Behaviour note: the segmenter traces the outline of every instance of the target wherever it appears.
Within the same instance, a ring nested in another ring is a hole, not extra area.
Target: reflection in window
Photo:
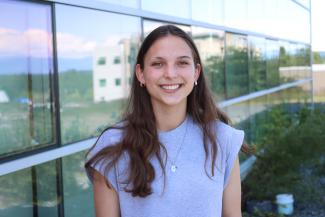
[[[191,0],[192,8],[191,6],[192,12],[192,19],[195,20],[206,22],[217,25],[223,25],[224,19],[224,0]]]
[[[215,30],[197,27],[192,27],[192,36],[195,43],[199,51],[201,58],[203,66],[203,70],[213,92],[216,99],[219,101],[223,100],[225,97],[225,89],[224,82],[225,84],[224,71],[224,32],[219,31]]]
[[[305,7],[309,9],[310,7],[310,0],[295,0],[304,6]]]
[[[227,98],[231,98],[240,96],[248,93],[249,88],[248,69],[248,61],[247,44],[247,40],[246,36],[229,33],[226,33],[226,54],[225,58],[226,76],[226,92]]]
[[[295,49],[296,47],[294,43],[291,43],[283,41],[280,44],[280,51],[279,62],[280,66],[279,70],[280,76],[280,83],[290,82],[296,79],[297,78],[296,69],[297,71],[295,55],[296,50]]]
[[[50,162],[16,172],[0,177],[1,207],[0,212],[0,216],[6,217],[9,216],[17,217],[34,216],[39,216],[58,217],[58,206],[59,200],[57,194],[57,175],[56,164],[55,160]]]
[[[310,78],[311,76],[311,67],[310,58],[311,52],[310,47],[309,45],[301,44],[297,44],[296,51],[296,63],[299,71],[298,74],[298,78]]]
[[[248,142],[250,142],[251,129],[251,122],[250,118],[251,118],[249,101],[243,101],[245,102],[238,103],[225,107],[225,111],[230,118],[233,124],[239,129],[243,129],[245,132],[245,140]]]
[[[104,57],[100,57],[97,62],[98,65],[105,65],[106,63],[106,58]]]
[[[121,58],[118,56],[114,58],[114,62],[112,63],[116,64],[120,64],[121,62]]]
[[[279,83],[279,45],[278,41],[274,40],[267,39],[266,42],[266,69],[267,87],[273,87],[278,85]]]
[[[224,20],[225,26],[240,29],[247,29],[248,25],[247,20],[247,1],[230,0],[226,0],[225,2],[224,0]]]
[[[299,94],[299,101],[301,105],[302,106],[306,104],[307,103],[311,103],[312,101],[312,93],[313,95],[312,88],[312,81],[310,81],[300,85],[301,89],[301,92]]]
[[[139,8],[139,0],[97,0],[100,1],[105,2],[118,5],[129,7],[135,8]]]
[[[121,79],[120,78],[116,78],[115,81],[115,86],[121,86]]]
[[[19,152],[52,143],[54,142],[54,137],[52,99],[50,80],[52,76],[53,70],[51,15],[51,6],[44,4],[37,4],[18,1],[0,1],[0,30],[1,34],[0,59],[0,93],[1,97],[0,102],[0,155],[8,155],[14,152]]]
[[[141,0],[141,6],[143,10],[145,10],[163,14],[179,17],[184,18],[190,18],[190,0],[180,0],[176,1],[172,0],[156,1],[148,0]]]
[[[263,135],[263,130],[265,129],[265,125],[267,122],[267,113],[268,111],[267,98],[266,96],[262,96],[249,101],[250,119],[251,124],[250,133],[250,139],[253,145],[254,144],[261,144],[263,137],[260,135]],[[257,147],[258,152],[260,147]]]
[[[159,22],[157,21],[145,20],[143,21],[144,37],[145,37],[152,31],[162,25],[166,25],[170,23]],[[191,30],[189,26],[182,25],[176,24],[172,24],[174,25],[181,29],[190,35],[191,34]]]
[[[64,188],[64,212],[65,216],[72,217],[85,217],[94,216],[94,205],[93,196],[92,185],[87,177],[83,166],[84,164],[84,160],[85,152],[81,152],[76,154],[71,155],[62,159],[63,184]]]
[[[100,79],[99,82],[99,86],[102,87],[106,87],[106,79]]]
[[[140,18],[129,16],[62,5],[56,5],[56,11],[57,49],[58,57],[61,122],[62,142],[66,143],[88,138],[98,134],[101,129],[117,120],[123,109],[122,104],[125,100],[130,90],[130,85],[128,80],[131,76],[140,40]],[[105,59],[106,64],[98,66],[97,61],[101,58]],[[119,87],[115,85],[115,78],[121,78]],[[84,25],[75,25],[75,19]],[[115,62],[120,64],[112,64]]]
[[[249,49],[248,47],[249,53],[249,78],[250,78],[249,82],[250,92],[253,92],[265,89],[266,87],[266,68],[265,53],[266,43],[264,38],[249,36]]]

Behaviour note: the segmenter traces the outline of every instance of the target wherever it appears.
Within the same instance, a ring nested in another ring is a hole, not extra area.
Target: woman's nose
[[[175,66],[171,65],[171,66],[166,67],[164,72],[164,76],[170,78],[177,77],[177,68]]]

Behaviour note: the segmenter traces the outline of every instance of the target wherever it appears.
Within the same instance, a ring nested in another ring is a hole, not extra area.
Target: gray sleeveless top
[[[233,166],[243,142],[244,132],[233,128],[219,121],[215,121],[214,125],[216,130],[218,150],[214,176],[210,179],[205,172],[211,173],[211,161],[209,157],[205,168],[205,155],[202,135],[202,131],[197,124],[193,122],[192,118],[188,116],[177,128],[164,132],[159,132],[159,140],[166,148],[168,155],[166,166],[165,186],[162,171],[157,159],[153,157],[150,159],[156,173],[156,177],[152,183],[152,194],[144,198],[136,197],[132,197],[131,193],[125,192],[124,187],[131,188],[124,183],[128,173],[128,165],[129,159],[127,154],[122,155],[115,167],[109,171],[106,177],[118,194],[121,212],[121,217],[221,217],[223,192],[227,184]],[[91,155],[95,154],[104,147],[111,145],[120,141],[122,135],[120,130],[108,130],[100,136],[94,149],[92,150]],[[102,164],[98,164],[93,168],[104,175],[104,168]],[[175,172],[171,171],[173,161],[177,167]]]

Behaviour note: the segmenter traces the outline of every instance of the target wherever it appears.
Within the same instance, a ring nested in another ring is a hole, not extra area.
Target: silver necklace
[[[187,133],[188,123],[186,118],[185,122],[186,120],[186,127],[184,135],[181,143],[179,147],[178,148],[176,155],[174,158],[174,160],[173,160],[169,158],[167,159],[169,160],[171,164],[171,168],[170,168],[173,173],[175,173],[177,170],[178,169],[176,164],[177,158],[179,154],[185,139]]]

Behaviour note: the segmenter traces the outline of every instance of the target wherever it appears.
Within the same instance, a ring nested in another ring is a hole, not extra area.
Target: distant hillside
[[[325,60],[325,51],[319,51],[318,53],[320,54],[321,58]]]
[[[47,59],[41,58],[34,58],[30,59],[30,63],[28,63],[28,59],[25,57],[0,57],[0,75],[3,74],[17,74],[26,73],[26,69],[27,69],[29,64],[31,64],[32,70],[36,73],[40,72],[44,70],[44,68],[48,67],[41,64],[39,63],[47,63],[48,61]],[[92,65],[92,57],[86,57],[84,58],[59,58],[58,63],[60,72],[64,72],[73,69],[78,71],[91,70],[93,66]]]
[[[324,64],[325,62],[325,51],[313,51],[313,64]]]

